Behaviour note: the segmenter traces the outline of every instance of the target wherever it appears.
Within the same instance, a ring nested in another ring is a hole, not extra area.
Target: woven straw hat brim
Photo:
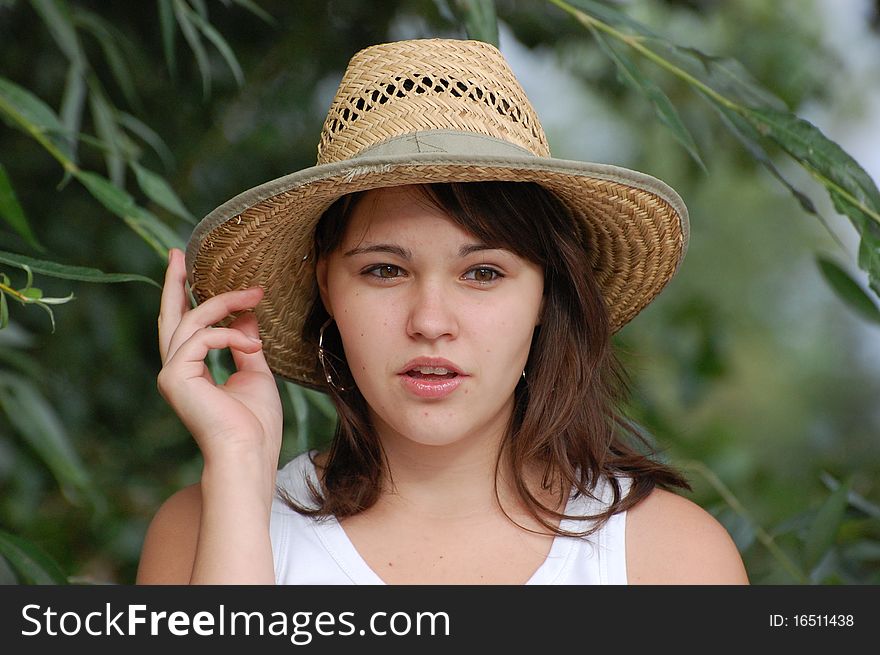
[[[266,360],[277,375],[313,389],[327,388],[319,371],[315,347],[302,342],[302,325],[312,304],[317,301],[314,278],[314,230],[323,212],[342,195],[376,188],[425,183],[497,181],[535,182],[554,192],[585,225],[592,247],[586,254],[606,302],[612,332],[616,332],[648,304],[672,278],[686,252],[688,237],[687,207],[675,191],[655,177],[616,166],[539,157],[530,154],[478,155],[430,152],[398,154],[363,154],[353,159],[315,166],[254,187],[221,205],[202,220],[193,233],[186,251],[188,278],[198,303],[222,292],[259,285],[266,294],[256,309]]]

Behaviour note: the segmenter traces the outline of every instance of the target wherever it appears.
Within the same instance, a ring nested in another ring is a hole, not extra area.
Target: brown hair
[[[618,409],[628,395],[627,380],[613,352],[604,301],[585,254],[591,248],[581,224],[551,192],[535,183],[509,182],[427,184],[419,187],[429,201],[447,213],[452,221],[490,246],[504,248],[540,266],[544,273],[544,305],[526,365],[526,379],[517,384],[513,414],[496,463],[496,496],[498,467],[504,458],[513,472],[517,492],[534,518],[553,534],[586,535],[598,529],[608,518],[637,504],[657,486],[690,489],[682,475],[656,460],[649,442]],[[345,391],[329,390],[340,419],[328,453],[321,491],[309,482],[315,507],[302,507],[281,490],[285,503],[300,513],[315,516],[352,516],[370,507],[378,500],[384,473],[384,457],[380,442],[370,422],[367,404],[341,360],[333,374]],[[538,464],[543,471],[543,488],[591,496],[603,476],[612,484],[613,500],[605,511],[591,517],[568,516],[542,504],[525,482],[525,469]],[[316,257],[325,257],[338,248],[353,210],[363,193],[341,197],[326,211],[315,231]],[[303,337],[317,348],[319,329],[328,318],[315,285],[315,300],[304,324]],[[594,520],[588,530],[567,533],[556,525],[564,518]],[[326,329],[323,347],[343,358],[338,330]],[[631,478],[630,492],[623,498],[617,476]]]

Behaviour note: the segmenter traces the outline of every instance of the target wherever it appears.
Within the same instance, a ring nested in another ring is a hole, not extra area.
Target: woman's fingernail
[[[260,338],[249,336],[248,338],[252,341],[256,343],[262,343],[262,341]]]

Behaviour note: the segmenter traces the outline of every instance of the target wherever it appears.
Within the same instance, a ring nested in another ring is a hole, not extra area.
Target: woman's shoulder
[[[626,529],[626,548],[627,576],[630,584],[748,584],[748,578],[739,553],[727,530],[710,514],[691,501],[677,494],[658,488],[627,512]]]
[[[200,485],[196,483],[177,491],[164,502],[154,516],[146,533],[138,568],[136,580],[138,584],[187,584],[191,577],[197,544],[202,502]]]

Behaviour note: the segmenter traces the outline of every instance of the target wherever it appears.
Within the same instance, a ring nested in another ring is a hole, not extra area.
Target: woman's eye
[[[498,278],[502,277],[500,273],[494,269],[485,267],[480,267],[478,268],[472,269],[465,274],[468,279],[472,279],[481,283],[487,283],[495,281]]]
[[[400,276],[401,271],[400,267],[393,265],[379,265],[365,271],[367,273],[375,277],[378,277],[384,279],[393,279]]]

